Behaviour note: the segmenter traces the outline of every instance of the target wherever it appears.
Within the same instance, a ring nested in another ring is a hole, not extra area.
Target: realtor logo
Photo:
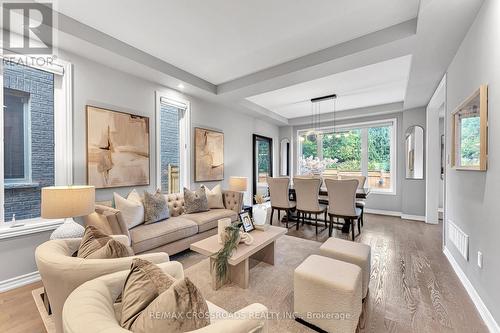
[[[29,54],[52,54],[53,31],[52,27],[53,23],[52,3],[19,3],[11,2],[9,3],[3,3],[2,7],[3,11],[3,49],[4,53],[11,53],[28,55]]]

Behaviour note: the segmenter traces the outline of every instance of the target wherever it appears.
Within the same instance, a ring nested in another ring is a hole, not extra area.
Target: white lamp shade
[[[229,184],[229,186],[230,190],[235,191],[244,192],[247,190],[247,186],[248,178],[246,177],[230,177]]]
[[[41,197],[41,217],[50,219],[61,218],[66,218],[89,215],[95,210],[95,186],[54,186],[52,187],[46,187],[42,188]]]

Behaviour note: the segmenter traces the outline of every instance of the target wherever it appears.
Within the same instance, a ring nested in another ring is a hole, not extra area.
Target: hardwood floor
[[[369,295],[365,303],[359,332],[464,332],[471,333],[488,331],[458,278],[442,252],[442,225],[429,225],[421,222],[402,220],[400,218],[367,214],[362,232],[356,240],[372,246],[372,268]],[[33,301],[31,290],[38,288],[42,284],[36,283],[15,290],[0,294],[0,332],[46,332]],[[327,230],[322,230],[319,235],[315,235],[315,227],[311,225],[304,225],[297,232],[294,227],[289,229],[288,235],[324,242],[328,237]],[[181,261],[186,268],[204,259],[201,255],[187,251],[171,257],[171,259]],[[334,236],[349,239],[350,235],[346,235],[337,230]]]
[[[31,291],[42,286],[41,282],[37,282],[23,287],[6,292],[0,294],[0,332],[19,333],[41,333],[46,331],[34,301]]]

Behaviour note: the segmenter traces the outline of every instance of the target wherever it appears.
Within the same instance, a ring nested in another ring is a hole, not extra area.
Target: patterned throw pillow
[[[170,216],[167,202],[164,195],[158,190],[153,194],[144,191],[144,212],[145,224],[149,224],[164,220],[169,218]]]
[[[184,193],[185,213],[187,214],[207,211],[209,210],[208,205],[208,201],[206,193],[204,187],[200,187],[197,191],[192,191],[184,187]]]

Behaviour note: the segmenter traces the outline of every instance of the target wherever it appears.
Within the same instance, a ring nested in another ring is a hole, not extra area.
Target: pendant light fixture
[[[333,102],[333,129],[335,134],[335,118],[336,104],[337,94],[332,94],[328,95],[314,98],[311,99],[311,130],[308,134],[308,138],[312,136],[316,137],[322,135],[321,126],[321,102],[332,100]]]

